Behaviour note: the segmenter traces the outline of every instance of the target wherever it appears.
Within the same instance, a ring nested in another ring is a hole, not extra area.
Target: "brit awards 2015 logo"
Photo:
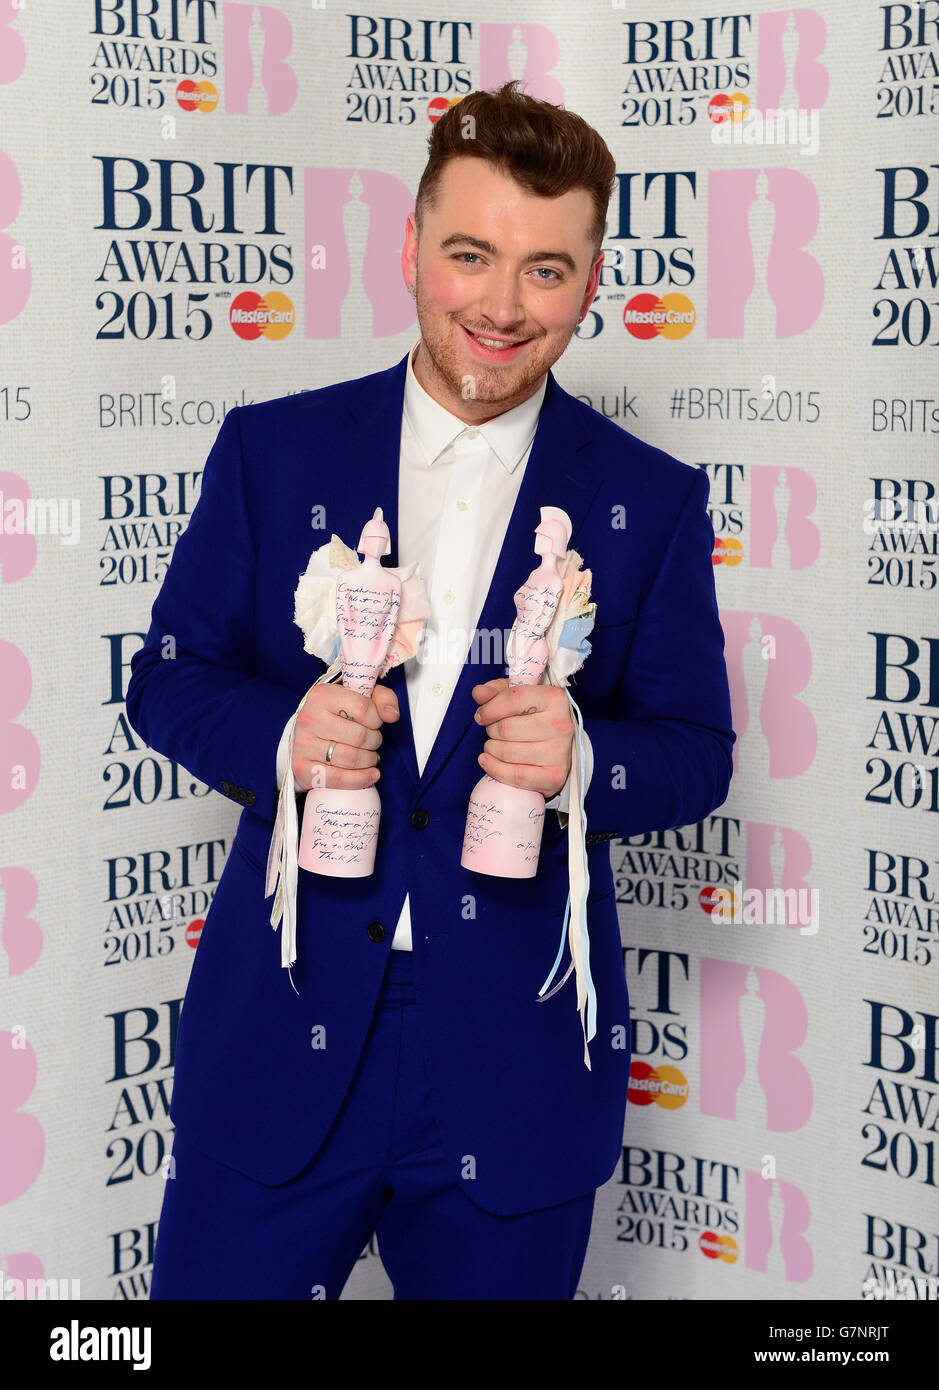
[[[865,801],[874,805],[924,813],[939,813],[939,718],[930,712],[939,708],[939,637],[884,631],[868,631],[873,641],[873,692],[867,697],[882,706],[867,749],[875,750],[865,763],[865,770],[873,779],[865,795]]]
[[[617,1183],[624,1189],[617,1208],[616,1224],[618,1232],[616,1239],[630,1245],[690,1254],[695,1251],[707,1258],[732,1266],[739,1257],[740,1212],[736,1202],[740,1168],[724,1161],[650,1146],[624,1145]]]
[[[101,520],[105,529],[98,548],[99,584],[104,587],[121,587],[133,584],[159,584],[169,566],[175,543],[188,521],[200,494],[203,468],[167,473],[149,472],[100,475],[102,494]],[[182,418],[183,409],[177,415],[174,401],[153,401],[154,407],[166,407],[171,420]],[[99,411],[99,418],[116,418],[113,405],[109,411]]]
[[[195,949],[218,883],[227,846],[222,838],[112,855],[105,860],[107,887],[103,947],[104,966],[117,966],[169,956],[183,943]]]
[[[917,0],[912,4],[883,4],[878,7],[883,26],[880,50],[884,55],[875,94],[877,119],[910,121],[914,125],[939,113],[939,7],[934,0]]]
[[[870,493],[863,502],[863,532],[871,538],[868,550],[867,583],[887,589],[931,591],[939,585],[939,500],[934,482],[927,478],[899,478],[872,476]]]
[[[155,1004],[140,1004],[105,1015],[110,1025],[111,1074],[106,1083],[119,1089],[107,1092],[110,1122],[105,1128],[108,1166],[105,1187],[135,1182],[161,1174],[169,1178],[173,1173],[172,1142],[173,1126],[170,1120],[170,1091],[182,998],[171,998]]]
[[[863,952],[897,964],[910,963],[920,967],[939,968],[939,888],[937,884],[937,860],[895,849],[866,847],[867,871],[864,887],[867,904],[863,917]]]
[[[828,40],[824,18],[815,10],[786,8],[758,15],[755,37],[751,14],[726,14],[697,19],[657,17],[622,21],[624,79],[623,126],[638,131],[664,126],[695,127],[713,112],[722,115],[752,107],[749,95],[756,68],[756,101],[759,108],[810,108],[817,111],[828,99],[830,83],[827,69],[820,59]],[[613,0],[613,9],[626,9],[626,0]]]
[[[293,305],[286,295],[274,289],[267,297],[249,288],[268,278],[276,285],[289,285],[294,278],[293,247],[283,240],[282,207],[294,190],[292,167],[221,161],[204,167],[190,160],[158,159],[147,161],[128,155],[95,155],[101,198],[100,219],[93,229],[110,235],[96,279],[103,286],[94,303],[101,315],[95,337],[101,341],[208,341],[215,327],[213,299],[230,300],[233,288],[242,288],[226,315],[233,332],[247,338],[283,339],[294,326]]]
[[[939,165],[902,164],[878,167],[882,213],[880,229],[874,235],[874,240],[893,243],[882,261],[879,276],[874,285],[875,293],[880,292],[873,305],[873,316],[879,326],[872,339],[874,346],[915,347],[939,345],[939,307],[927,297],[939,286],[939,252],[929,239],[939,235],[939,204]]]
[[[150,0],[144,9],[137,0],[93,0],[90,34],[97,40],[90,58],[90,101],[94,108],[136,109],[160,114],[164,120],[166,112],[210,112],[218,105],[217,75],[219,59],[217,50],[218,10],[252,11],[250,6],[216,4],[216,0]],[[237,21],[233,25],[233,47],[238,34]]]
[[[860,1128],[865,1147],[860,1164],[884,1175],[926,1188],[932,1202],[939,1183],[936,1135],[939,1122],[939,1049],[938,1016],[931,1012],[887,999],[865,998],[869,1039],[868,1056],[863,1065],[879,1073],[861,1113],[867,1117]]]

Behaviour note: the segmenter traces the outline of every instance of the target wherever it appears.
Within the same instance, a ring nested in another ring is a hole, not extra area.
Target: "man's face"
[[[401,263],[408,283],[414,283],[421,340],[413,368],[423,388],[461,420],[481,423],[521,403],[536,391],[545,373],[563,353],[580,318],[595,296],[603,255],[594,256],[588,233],[595,209],[586,189],[574,189],[554,199],[531,194],[508,176],[477,156],[460,156],[443,167],[435,208],[425,208],[422,234],[418,240],[413,212],[409,215]]]

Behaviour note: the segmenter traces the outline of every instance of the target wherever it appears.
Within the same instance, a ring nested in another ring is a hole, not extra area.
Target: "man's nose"
[[[507,269],[503,271],[494,271],[487,277],[485,287],[479,301],[480,312],[487,318],[494,328],[504,332],[510,332],[524,321],[525,313],[521,301],[520,290],[517,277],[513,271]]]

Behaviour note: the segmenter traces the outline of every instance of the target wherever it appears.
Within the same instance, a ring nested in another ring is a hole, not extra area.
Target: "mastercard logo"
[[[712,563],[716,566],[722,564],[733,567],[741,563],[744,553],[741,542],[735,538],[729,538],[715,537],[715,542],[712,554]]]
[[[625,306],[623,317],[624,325],[633,337],[644,340],[659,337],[670,339],[683,338],[692,331],[696,322],[696,311],[692,302],[682,294],[670,293],[660,297],[650,293],[642,293],[629,300]]]
[[[457,105],[463,99],[459,97],[450,99],[440,96],[432,99],[428,104],[427,113],[431,123],[435,124],[451,107]]]
[[[722,1261],[729,1264],[735,1263],[739,1256],[739,1248],[736,1241],[728,1235],[720,1235],[711,1231],[703,1231],[699,1238],[699,1249],[708,1258]]]
[[[725,887],[705,886],[698,895],[699,904],[704,912],[709,916],[714,917],[716,912],[718,920],[730,920],[736,915],[739,904],[737,897],[731,889]]]
[[[649,1105],[656,1102],[663,1109],[677,1109],[684,1105],[688,1099],[689,1088],[686,1078],[678,1069],[668,1065],[653,1067],[643,1061],[633,1061],[631,1065],[628,1095],[628,1100],[637,1105]]]
[[[204,924],[204,919],[194,919],[186,929],[185,938],[188,945],[194,949],[198,946]]]
[[[717,93],[708,104],[708,116],[714,124],[722,124],[726,122],[732,122],[736,123],[744,120],[748,112],[750,105],[749,97],[745,92]]]
[[[246,340],[254,340],[262,336],[276,340],[283,339],[292,331],[295,321],[295,310],[292,301],[280,292],[272,291],[262,297],[251,291],[245,291],[237,296],[230,307],[229,320],[232,328],[239,337]]]
[[[219,98],[218,91],[213,83],[206,81],[197,83],[189,79],[183,79],[176,88],[176,98],[179,105],[183,110],[209,112],[214,111],[218,105]]]

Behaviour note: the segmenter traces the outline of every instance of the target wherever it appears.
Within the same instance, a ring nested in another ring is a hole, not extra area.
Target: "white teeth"
[[[516,345],[514,342],[506,342],[502,340],[497,340],[483,337],[477,334],[473,334],[477,341],[483,345],[493,349],[499,349]]]

